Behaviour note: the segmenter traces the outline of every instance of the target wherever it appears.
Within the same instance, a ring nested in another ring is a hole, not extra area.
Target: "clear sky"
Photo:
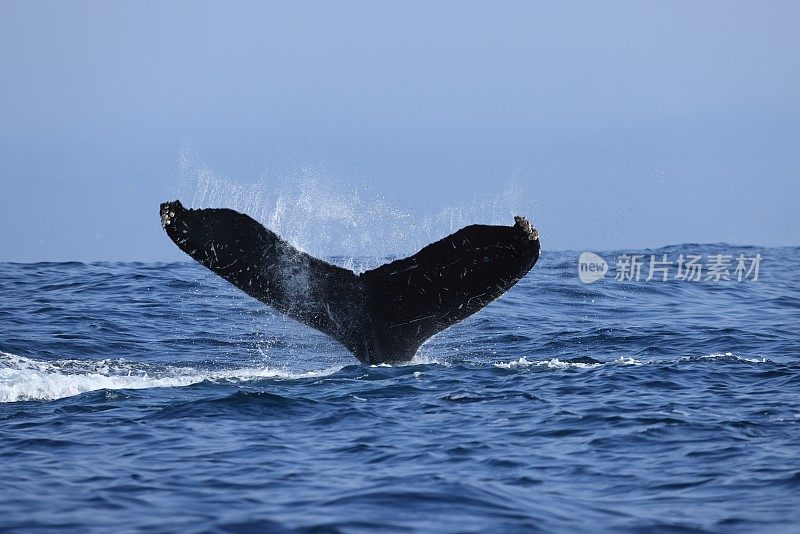
[[[177,196],[197,205],[230,205],[251,211],[311,251],[358,253],[370,239],[404,248],[466,222],[511,222],[512,211],[523,211],[541,231],[544,247],[580,249],[636,248],[688,242],[728,242],[738,244],[797,245],[800,223],[800,2],[709,2],[236,2],[61,2],[1,0],[0,13],[0,261],[79,260],[176,260],[184,257],[161,232],[157,204]]]

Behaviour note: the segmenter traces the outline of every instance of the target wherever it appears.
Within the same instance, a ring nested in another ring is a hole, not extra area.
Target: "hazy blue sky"
[[[177,195],[196,203],[247,207],[316,251],[357,252],[369,235],[388,238],[404,225],[410,233],[448,234],[448,220],[490,222],[522,209],[540,229],[545,248],[657,247],[668,243],[725,241],[740,244],[798,244],[800,183],[800,7],[798,2],[218,2],[53,2],[1,0],[0,13],[0,260],[171,260],[183,258],[159,228],[158,203]]]

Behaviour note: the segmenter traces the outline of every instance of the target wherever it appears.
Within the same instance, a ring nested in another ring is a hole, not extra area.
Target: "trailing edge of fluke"
[[[540,256],[539,234],[524,217],[516,217],[514,226],[470,225],[441,240],[428,245],[414,255],[359,274],[330,264],[298,250],[250,217],[230,209],[187,209],[178,200],[161,204],[160,215],[166,233],[178,247],[198,262],[248,294],[289,316],[334,338],[365,364],[393,363],[411,360],[422,343],[435,334],[475,313],[502,294],[528,273]]]

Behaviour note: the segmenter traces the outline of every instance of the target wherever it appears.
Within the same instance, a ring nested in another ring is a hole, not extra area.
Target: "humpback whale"
[[[246,293],[285,314],[334,338],[365,364],[396,363],[411,360],[425,340],[480,310],[507,290],[529,272],[539,258],[540,246],[538,231],[523,217],[517,216],[513,226],[470,225],[445,238],[426,246],[412,256],[396,260],[360,274],[331,264],[300,251],[252,218],[231,209],[187,209],[177,200],[160,205],[161,224],[172,241],[192,258]]]

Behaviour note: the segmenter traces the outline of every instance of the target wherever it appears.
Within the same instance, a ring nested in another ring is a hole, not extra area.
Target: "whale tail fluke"
[[[185,209],[178,200],[161,204],[162,225],[173,242],[191,257],[240,289],[283,313],[336,339],[365,364],[409,361],[425,340],[481,309],[512,286],[530,270],[538,259],[540,248],[538,232],[523,217],[516,217],[514,226],[472,225],[425,247],[413,256],[388,263],[359,275],[299,251],[249,216],[227,209]]]

